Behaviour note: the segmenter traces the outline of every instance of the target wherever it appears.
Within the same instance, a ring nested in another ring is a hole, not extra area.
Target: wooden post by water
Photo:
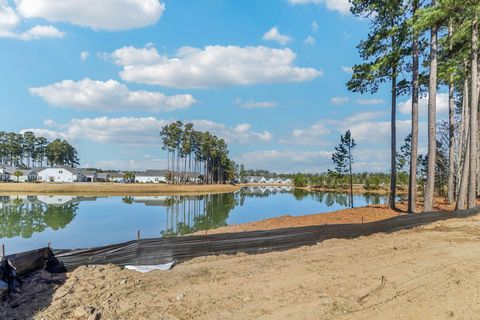
[[[141,237],[140,230],[137,230],[137,240],[140,240]]]
[[[5,250],[5,246],[6,245],[2,244],[2,259],[6,257]]]

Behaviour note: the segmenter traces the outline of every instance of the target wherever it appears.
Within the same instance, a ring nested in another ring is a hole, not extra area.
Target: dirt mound
[[[142,274],[112,266],[98,266],[82,267],[67,275],[66,281],[54,294],[48,307],[36,314],[35,319],[407,319],[476,319],[480,313],[480,274],[477,270],[480,263],[480,216],[465,219],[454,219],[392,234],[379,234],[352,240],[329,240],[315,246],[258,255],[239,255],[198,258],[179,265],[169,271],[158,271]]]

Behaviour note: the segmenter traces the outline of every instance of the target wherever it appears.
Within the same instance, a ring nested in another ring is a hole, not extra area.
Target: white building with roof
[[[85,181],[85,176],[82,175],[81,171],[75,168],[68,167],[64,166],[58,166],[60,167],[44,168],[37,172],[37,181],[46,182],[57,182],[64,183],[81,182]]]
[[[144,172],[139,172],[135,174],[135,182],[140,183],[167,183],[167,171],[165,170],[147,170]]]

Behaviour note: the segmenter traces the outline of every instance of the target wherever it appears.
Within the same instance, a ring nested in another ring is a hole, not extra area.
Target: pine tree
[[[353,151],[356,146],[354,139],[352,138],[350,130],[346,131],[345,135],[341,135],[340,139],[340,143],[336,148],[335,146],[335,151],[332,156],[332,160],[335,165],[336,171],[341,175],[348,173],[350,178],[350,203],[353,208],[353,174],[352,170],[353,158]]]

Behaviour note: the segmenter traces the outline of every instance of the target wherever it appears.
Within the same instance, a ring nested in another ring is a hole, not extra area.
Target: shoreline
[[[322,213],[316,213],[296,216],[284,215],[272,218],[234,225],[230,225],[223,227],[195,232],[194,235],[216,234],[223,233],[242,232],[279,229],[286,228],[311,226],[327,224],[345,224],[368,223],[387,219],[407,214],[407,201],[398,201],[396,210],[390,209],[385,204],[375,205],[369,205],[361,207],[351,208]],[[434,210],[445,212],[450,212],[454,210],[453,206],[448,204],[444,198],[437,198]],[[421,206],[418,205],[416,215],[422,215]]]
[[[181,185],[159,184],[131,184],[105,183],[88,183],[0,183],[0,194],[5,195],[76,195],[80,196],[84,195],[95,196],[93,195],[104,196],[137,196],[160,195],[199,195],[213,193],[227,193],[239,190],[241,186],[227,184],[221,185],[217,184],[213,185]]]

